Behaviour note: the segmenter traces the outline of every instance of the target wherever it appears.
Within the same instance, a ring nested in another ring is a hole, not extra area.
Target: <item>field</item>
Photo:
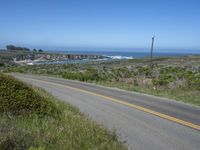
[[[96,62],[77,64],[44,65],[26,66],[11,67],[7,67],[2,71],[7,72],[13,72],[28,73],[49,75],[61,77],[67,79],[77,80],[86,82],[90,82],[107,86],[145,93],[158,96],[165,97],[192,104],[200,105],[200,55],[195,55],[193,56],[171,57],[153,58],[153,64],[151,64],[149,59],[147,58],[142,59],[124,60],[109,62]]]
[[[114,149],[126,149],[124,145],[118,141],[116,135],[107,131],[104,127],[98,125],[86,117],[82,114],[75,108],[66,103],[60,101],[53,97],[43,90],[36,88],[31,87],[28,85],[17,80],[12,77],[6,75],[0,74],[0,136],[0,149],[3,150],[15,149],[18,150],[26,149],[33,150],[42,150],[49,149],[47,150],[78,149]]]

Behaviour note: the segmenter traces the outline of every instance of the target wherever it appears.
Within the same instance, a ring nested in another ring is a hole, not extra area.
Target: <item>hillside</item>
[[[110,133],[105,129],[101,126],[88,119],[83,115],[75,108],[67,104],[56,99],[41,89],[33,88],[17,80],[12,77],[6,75],[0,74],[0,136],[0,150],[9,150],[14,149],[18,150],[27,149],[31,150],[36,149],[41,150],[45,150],[80,149],[114,149],[112,150],[121,149],[125,149],[124,145],[121,144],[114,133]]]

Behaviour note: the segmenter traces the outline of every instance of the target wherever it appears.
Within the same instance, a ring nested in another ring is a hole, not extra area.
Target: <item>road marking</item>
[[[192,128],[198,130],[200,130],[200,126],[183,120],[170,116],[166,115],[167,114],[162,114],[162,113],[145,108],[131,103],[126,102],[122,100],[106,96],[89,91],[73,87],[66,85],[64,85],[56,83],[40,80],[28,78],[22,78],[24,79],[33,80],[49,84],[58,86],[66,88],[69,88],[80,92],[85,93],[96,96],[103,98],[107,100],[112,101],[116,103],[118,103],[126,106],[140,110],[144,112],[152,114],[161,118],[162,118],[178,123]]]

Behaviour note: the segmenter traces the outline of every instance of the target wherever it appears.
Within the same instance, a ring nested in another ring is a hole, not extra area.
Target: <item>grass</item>
[[[122,143],[118,141],[117,136],[112,132],[107,131],[103,126],[97,124],[86,117],[82,114],[77,109],[66,103],[62,102],[58,100],[54,97],[43,90],[37,88],[33,88],[11,77],[0,74],[0,80],[5,82],[0,84],[1,91],[0,92],[0,107],[1,105],[0,114],[0,149],[3,150],[15,149],[44,150],[77,149],[112,149],[127,149]],[[16,93],[22,93],[15,99],[14,95],[19,95]],[[7,104],[13,104],[10,106]],[[36,103],[38,107],[35,107]]]

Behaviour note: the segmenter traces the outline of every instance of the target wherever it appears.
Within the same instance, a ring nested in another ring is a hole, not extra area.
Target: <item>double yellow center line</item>
[[[40,80],[28,78],[25,79],[29,79],[45,83],[52,85],[58,86],[71,89],[74,90],[84,93],[99,97],[104,99],[110,101],[117,103],[133,108],[137,109],[144,112],[152,114],[161,118],[162,118],[178,123],[192,128],[198,130],[200,130],[200,126],[183,120],[177,118],[164,114],[163,114],[159,112],[148,109],[134,104],[126,102],[122,100],[106,96],[89,91],[73,87],[69,86],[56,83]],[[22,78],[24,79],[26,78],[24,78]]]

